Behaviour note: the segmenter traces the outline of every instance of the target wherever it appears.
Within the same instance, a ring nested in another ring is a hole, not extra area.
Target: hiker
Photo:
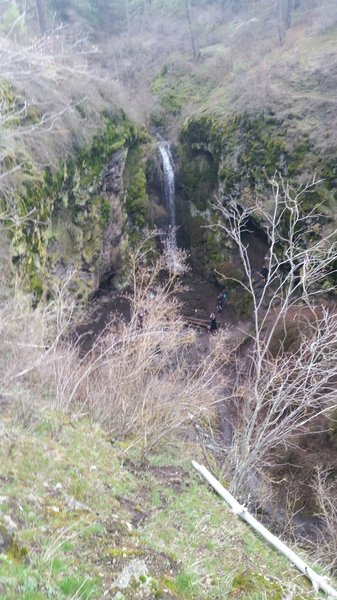
[[[259,273],[261,277],[261,278],[264,282],[265,285],[267,283],[268,275],[269,272],[268,269],[265,264],[264,264],[260,272]]]
[[[138,329],[142,329],[143,328],[144,320],[144,313],[143,311],[139,311],[137,315],[137,320],[136,324]]]
[[[217,300],[217,311],[218,313],[222,312],[224,305],[227,300],[227,296],[226,292],[222,292],[218,295]]]
[[[217,325],[216,318],[214,314],[215,313],[211,313],[210,318],[210,328],[209,326],[210,333],[214,334],[217,329]]]

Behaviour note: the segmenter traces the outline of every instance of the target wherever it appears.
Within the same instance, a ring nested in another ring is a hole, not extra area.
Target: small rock
[[[118,588],[125,589],[129,586],[132,579],[139,581],[142,576],[148,576],[148,570],[146,565],[144,561],[135,559],[131,560],[129,564],[125,566],[122,572],[118,578],[113,584],[112,587],[116,587]]]
[[[34,495],[33,493],[29,493],[27,497],[27,500],[31,503],[35,505],[40,506],[41,504],[41,502],[38,496]]]
[[[7,530],[5,526],[0,524],[0,554],[7,552],[7,550],[11,547],[13,543],[14,537],[13,533],[12,533]]]
[[[13,531],[17,530],[18,526],[17,525],[12,519],[10,516],[11,515],[4,515],[3,517],[3,521],[8,529],[9,531]]]
[[[131,532],[133,529],[132,524],[130,522],[126,521],[125,520],[125,525],[129,532]]]
[[[66,495],[65,498],[67,505],[70,510],[75,510],[88,511],[92,510],[89,507],[82,503],[69,496]]]

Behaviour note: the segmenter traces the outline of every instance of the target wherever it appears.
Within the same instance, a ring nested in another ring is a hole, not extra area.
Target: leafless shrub
[[[34,220],[34,211],[27,215],[24,210],[18,210],[15,195],[23,184],[38,176],[47,165],[53,167],[75,146],[88,142],[94,136],[97,126],[101,124],[102,111],[111,109],[111,88],[89,70],[88,61],[98,51],[90,42],[86,35],[70,36],[65,29],[59,28],[48,35],[30,40],[9,35],[0,37],[0,67],[2,79],[0,87],[0,220],[15,226],[25,217]],[[109,88],[108,101],[103,100],[100,91],[102,87]],[[86,128],[82,126],[84,118],[86,122]],[[91,84],[95,76],[95,85]]]
[[[172,264],[170,252],[156,259],[151,241],[140,245],[130,261],[132,287],[129,297],[131,316],[130,322],[115,318],[84,357],[80,355],[80,345],[70,341],[69,333],[77,308],[68,291],[69,280],[62,286],[53,286],[49,303],[40,303],[33,311],[28,300],[16,294],[12,301],[5,304],[0,312],[0,330],[3,342],[0,354],[0,376],[3,389],[17,401],[18,414],[28,427],[37,405],[45,404],[58,411],[85,411],[105,426],[112,436],[120,438],[130,437],[132,443],[139,444],[143,457],[163,438],[174,432],[192,432],[195,423],[211,418],[216,404],[222,400],[224,389],[223,367],[226,357],[221,334],[210,341],[210,352],[206,355],[197,350],[195,344],[196,333],[187,327],[179,315],[178,293],[184,269],[184,255],[179,255],[179,274],[170,270]]]
[[[233,358],[233,371],[236,375],[232,388],[233,424],[233,443],[227,454],[227,465],[231,467],[232,489],[249,490],[270,467],[277,462],[277,450],[291,446],[299,435],[307,432],[318,415],[328,413],[335,405],[337,373],[337,314],[321,301],[323,283],[327,290],[334,289],[334,262],[336,258],[336,231],[329,231],[325,236],[316,231],[314,223],[318,208],[306,213],[303,207],[303,195],[316,185],[315,179],[295,193],[281,180],[275,178],[271,181],[274,192],[273,200],[265,204],[258,202],[250,209],[240,209],[234,199],[227,207],[219,201],[217,207],[223,219],[218,225],[237,244],[245,278],[236,282],[250,299],[252,306],[252,330],[246,344],[246,351]],[[248,247],[242,236],[252,218],[262,225],[268,235],[269,249],[266,259],[266,281],[262,282],[252,269]],[[292,343],[289,343],[289,331],[292,326],[295,332]]]
[[[337,490],[337,482],[332,470],[327,467],[323,468],[317,465],[315,475],[312,482],[312,487],[314,491],[318,508],[317,515],[320,519],[322,524],[320,530],[319,542],[315,550],[315,560],[323,562],[329,566],[330,571],[336,572],[337,564],[337,508],[336,504]]]
[[[65,410],[65,401],[62,391],[66,381],[65,372],[75,368],[78,354],[77,348],[70,348],[65,341],[78,309],[76,302],[68,290],[70,279],[61,286],[54,285],[51,294],[51,298],[47,303],[41,302],[37,307],[33,308],[30,296],[21,293],[19,289],[12,290],[12,297],[5,296],[0,306],[0,332],[2,341],[0,353],[0,383],[3,395],[10,399],[10,404],[16,404],[17,412],[26,422],[29,415],[43,406],[42,398],[48,398],[49,404],[56,408]]]
[[[226,358],[220,337],[212,340],[210,353],[206,356],[199,356],[195,349],[195,332],[187,328],[179,315],[179,306],[176,294],[180,284],[175,274],[167,272],[167,256],[163,256],[149,264],[146,256],[152,253],[142,247],[131,260],[132,272],[131,319],[128,323],[121,319],[114,319],[86,357],[80,361],[66,387],[69,406],[84,408],[96,419],[102,422],[114,438],[131,437],[133,442],[140,445],[143,458],[164,437],[168,436],[174,431],[183,431],[198,420],[207,418],[209,412],[222,398],[224,383],[221,371]]]

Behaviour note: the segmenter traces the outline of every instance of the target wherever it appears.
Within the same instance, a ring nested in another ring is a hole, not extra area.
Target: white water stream
[[[178,260],[177,255],[176,226],[175,197],[175,180],[174,165],[169,142],[159,141],[158,146],[163,168],[164,182],[164,197],[169,219],[167,231],[166,243],[168,252],[169,262],[169,266],[176,271],[179,271],[181,267]]]

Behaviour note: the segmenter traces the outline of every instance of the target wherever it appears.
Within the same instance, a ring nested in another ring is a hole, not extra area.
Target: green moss
[[[304,197],[305,210],[310,210],[316,203],[333,201],[333,192],[337,185],[337,162],[335,157],[337,150],[331,150],[329,157],[315,154],[309,140],[307,134],[299,135],[295,143],[286,130],[286,123],[280,122],[270,113],[253,114],[241,113],[226,119],[219,118],[211,114],[196,115],[186,120],[182,129],[181,138],[184,155],[184,161],[195,160],[197,154],[193,155],[193,151],[205,151],[210,154],[215,165],[218,165],[218,179],[226,197],[238,195],[245,189],[254,193],[257,189],[261,197],[270,193],[270,179],[276,171],[287,179],[294,180],[296,186],[303,181],[303,173],[307,174],[307,179],[314,173],[323,178],[323,183],[315,189],[315,195],[311,189]],[[189,166],[189,170],[193,173],[195,167]],[[215,174],[211,173],[211,179]]]
[[[192,218],[190,228],[191,254],[191,258],[193,269],[197,272],[217,282],[220,274],[224,272],[226,260],[224,254],[223,244],[221,240],[221,234],[219,229],[213,230],[206,226],[210,223],[205,216],[199,215]]]
[[[196,272],[203,273],[205,268],[205,248],[206,232],[203,228],[206,224],[206,219],[200,216],[195,216],[197,217],[192,218],[190,226],[191,246],[191,258],[193,267]]]
[[[320,176],[324,178],[324,182],[326,187],[329,191],[331,190],[335,190],[337,186],[337,162],[335,156],[333,156],[325,160],[320,169]],[[336,198],[336,193],[334,195]]]
[[[102,198],[101,203],[101,213],[102,223],[102,227],[105,228],[109,222],[110,216],[110,211],[111,209],[109,201],[104,198]]]
[[[191,149],[185,148],[182,154],[181,179],[185,196],[192,201],[197,208],[202,211],[206,210],[209,204],[217,184],[217,170],[218,166],[211,154],[203,152],[199,152]]]
[[[163,112],[157,111],[159,112],[151,113],[149,117],[150,125],[155,128],[158,129],[164,127],[166,123],[166,117],[164,111]]]
[[[40,277],[39,276],[35,274],[30,279],[30,288],[37,298],[40,298],[42,295],[44,286],[42,281]]]
[[[212,87],[209,78],[197,74],[193,74],[181,64],[170,63],[163,66],[153,82],[152,87],[153,92],[159,99],[164,112],[174,116],[179,115],[183,108],[192,101],[195,104],[200,104],[206,100]]]
[[[136,145],[129,150],[125,167],[124,175],[125,197],[125,204],[127,212],[133,225],[143,228],[147,221],[148,202],[146,172],[146,163],[144,151],[141,145]]]
[[[40,122],[41,118],[41,114],[39,109],[36,105],[31,105],[27,107],[26,114],[24,120],[25,125],[30,124],[32,125]]]
[[[18,563],[26,563],[28,555],[28,551],[27,547],[21,545],[15,535],[7,531],[6,527],[0,523],[0,532],[1,548],[1,552],[4,552],[9,560]]]
[[[266,185],[268,179],[277,171],[284,173],[286,164],[287,150],[281,132],[273,120],[262,115],[255,115],[239,114],[225,121],[219,120],[214,115],[204,115],[188,119],[183,127],[182,138],[191,148],[206,150],[212,154],[214,161],[220,165],[218,175],[226,195],[235,194],[245,186],[253,190],[262,183]]]
[[[200,227],[210,225],[215,222],[211,209],[212,195],[219,190],[220,196],[225,199],[238,198],[238,203],[248,207],[254,203],[257,195],[262,200],[270,201],[271,191],[271,181],[276,171],[297,190],[302,185],[305,175],[307,182],[314,172],[325,178],[321,184],[311,188],[301,195],[303,215],[312,211],[316,206],[320,206],[317,212],[330,215],[336,212],[337,162],[335,149],[328,158],[314,153],[307,135],[299,136],[294,140],[286,129],[286,124],[277,120],[272,113],[251,114],[241,113],[228,118],[221,118],[211,114],[201,114],[188,118],[184,124],[181,135],[181,185],[186,200],[193,206],[203,213],[204,222]],[[226,251],[226,242],[211,234],[207,236],[199,230],[197,221],[193,220],[190,231],[191,251],[194,266],[205,275],[214,277],[214,270],[223,272],[231,258]],[[306,230],[304,234],[308,242],[319,239],[323,227],[327,220],[318,215],[314,225],[304,221]],[[245,314],[250,310],[248,299],[240,308],[240,314]],[[287,214],[284,214],[283,225],[287,231]],[[206,158],[209,168],[205,168]]]
[[[14,91],[8,81],[2,79],[0,82],[0,103],[3,113],[6,114],[8,110],[15,107],[16,99],[16,95]]]
[[[260,597],[259,594],[263,594],[271,600],[281,600],[284,596],[283,589],[280,584],[265,576],[260,573],[247,569],[247,570],[237,573],[232,580],[232,589],[227,598],[247,598]]]
[[[16,266],[32,291],[38,296],[42,294],[44,281],[48,279],[48,273],[52,272],[55,261],[59,260],[60,248],[65,251],[64,260],[79,265],[83,262],[93,268],[99,256],[104,231],[110,219],[110,202],[97,194],[105,166],[115,152],[122,148],[136,148],[148,139],[143,129],[136,130],[122,111],[113,115],[105,115],[105,129],[94,138],[91,144],[78,150],[57,172],[48,168],[42,173],[27,164],[27,176],[15,197],[15,203],[19,224],[15,229],[10,230]],[[147,200],[146,191],[145,167],[141,160],[130,176],[127,205],[134,223],[144,226]],[[0,89],[10,97],[11,91],[9,87],[2,83]],[[37,116],[33,106],[28,118],[34,120]],[[26,216],[32,213],[32,219]]]
[[[127,557],[136,556],[140,556],[142,552],[138,549],[134,548],[127,548],[123,547],[119,548],[117,547],[113,547],[111,548],[107,548],[106,552],[110,557],[115,558]]]

